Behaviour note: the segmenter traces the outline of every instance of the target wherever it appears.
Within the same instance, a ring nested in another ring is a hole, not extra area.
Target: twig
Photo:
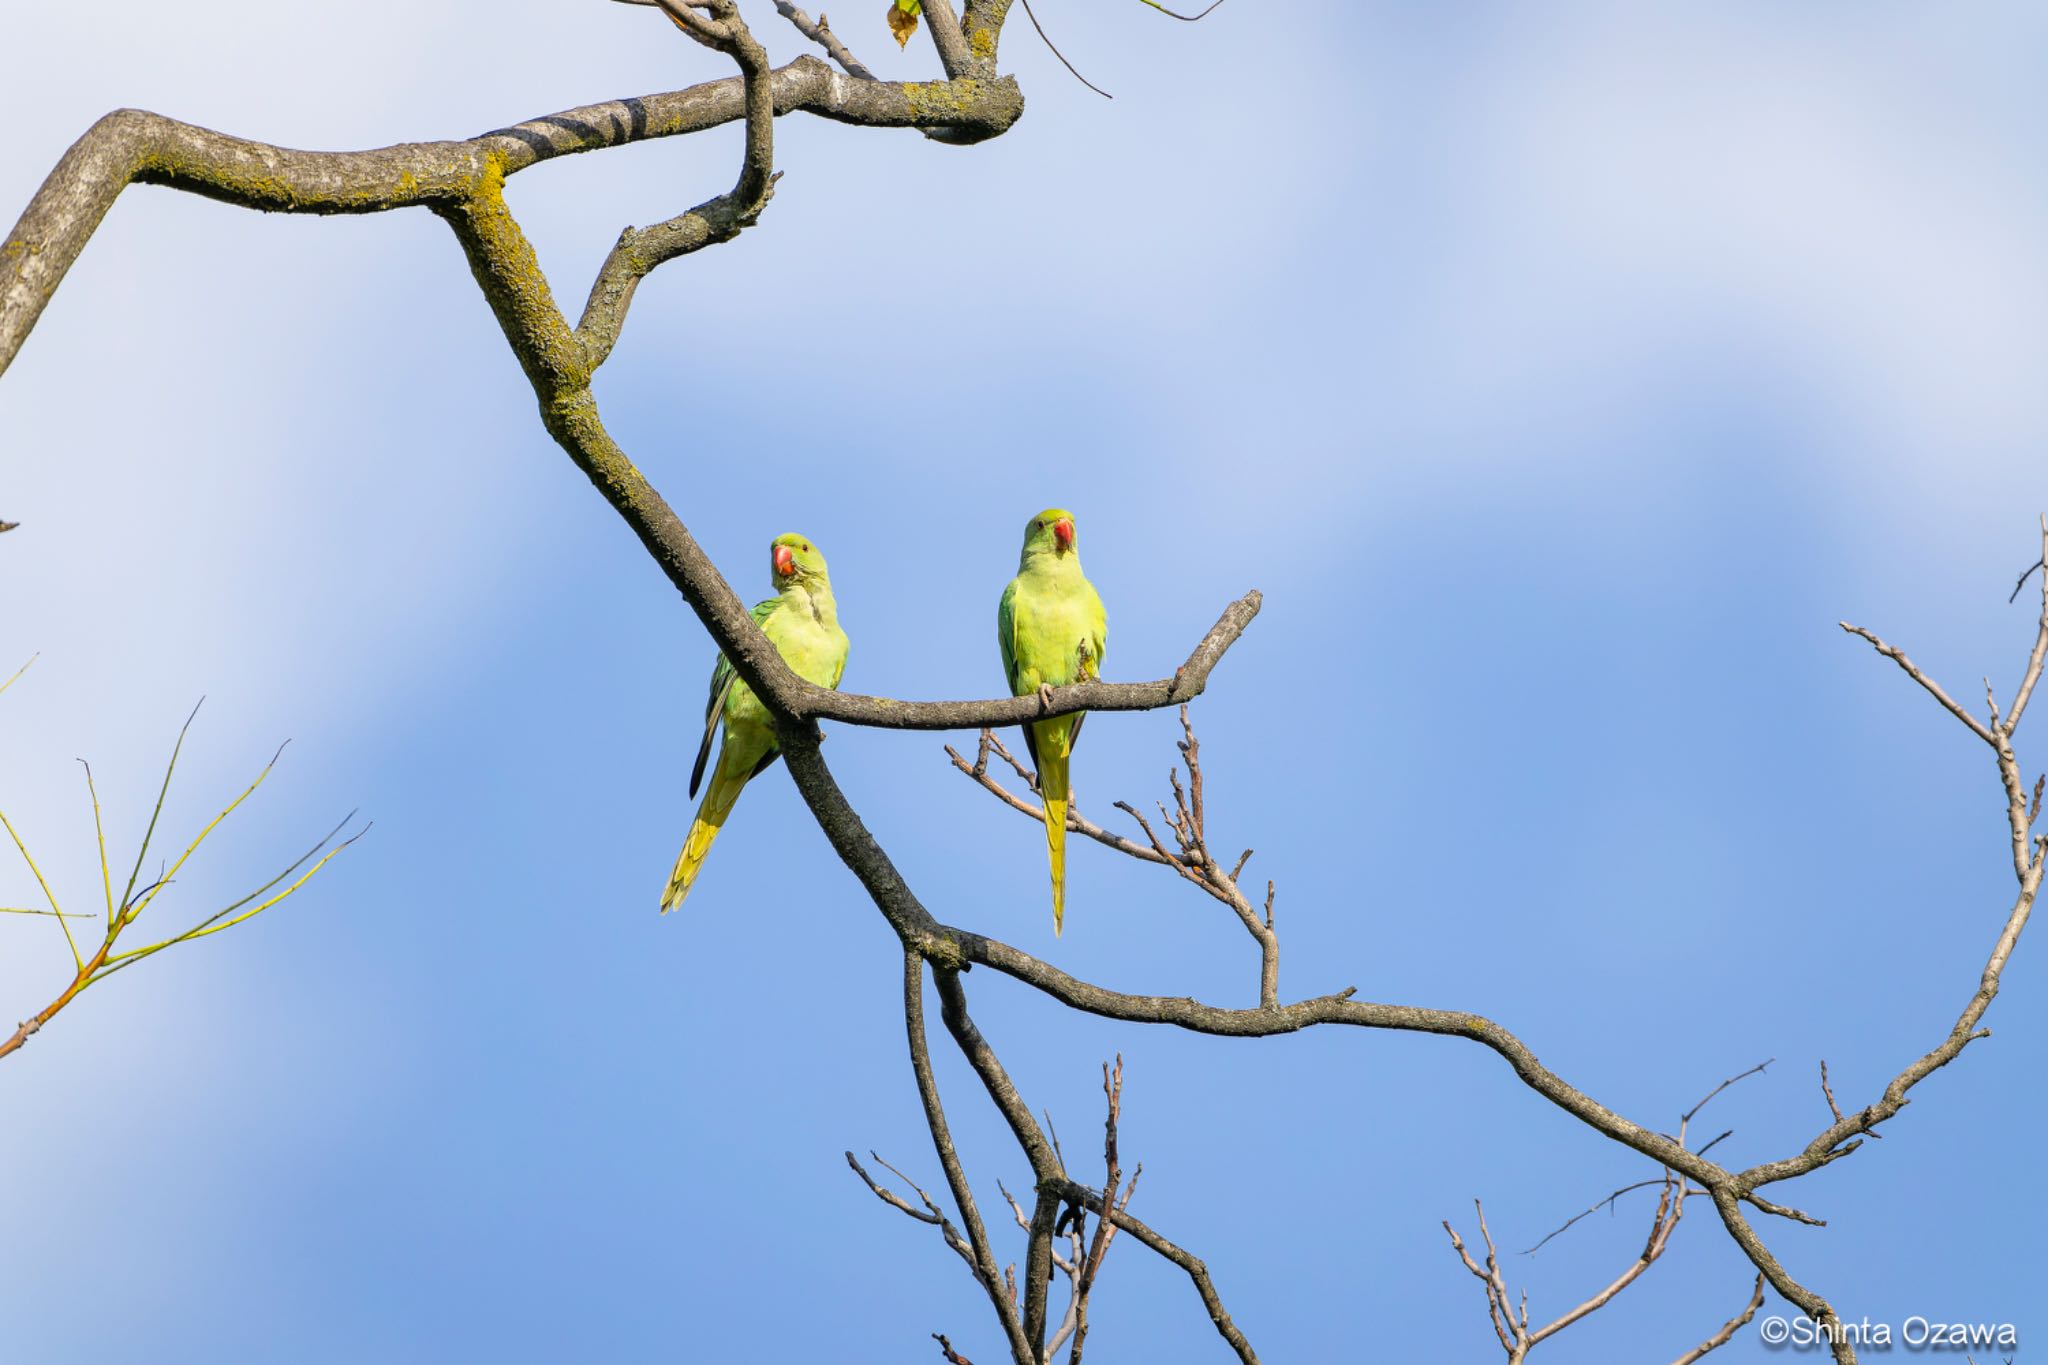
[[[1118,1144],[1118,1127],[1123,1079],[1123,1060],[1118,1052],[1113,1073],[1108,1063],[1103,1065],[1103,1087],[1106,1103],[1104,1150],[1105,1168],[1103,1202],[1106,1209],[1124,1209],[1135,1190],[1136,1176],[1120,1202],[1117,1196],[1121,1180]],[[1113,1218],[1103,1217],[1097,1221],[1093,1242],[1084,1260],[1074,1289],[1075,1325],[1068,1365],[1081,1365],[1088,1328],[1088,1305],[1091,1294],[1116,1228]]]
[[[1226,1310],[1203,1261],[1175,1244],[1124,1210],[1107,1206],[1099,1193],[1072,1180],[1057,1181],[1057,1192],[1065,1199],[1090,1209],[1100,1218],[1108,1218],[1119,1228],[1180,1268],[1190,1277],[1217,1331],[1236,1353],[1242,1365],[1257,1365],[1258,1356]]]
[[[1049,49],[1075,78],[1092,91],[1107,99],[1113,99],[1112,95],[1086,79],[1053,43],[1036,17],[1029,0],[1023,0],[1023,7],[1034,28]]]
[[[1671,1365],[1690,1365],[1731,1340],[1735,1332],[1748,1323],[1761,1306],[1764,1298],[1765,1276],[1759,1272],[1751,1297],[1743,1310],[1697,1346],[1675,1359]]]
[[[860,1164],[850,1150],[844,1154],[850,1167],[879,1199],[917,1221],[938,1227],[946,1244],[959,1255],[971,1273],[976,1273],[975,1257],[971,1248],[929,1194],[895,1167],[871,1151],[872,1158],[895,1174],[913,1189],[925,1207],[921,1210],[913,1207],[900,1196],[877,1183]]]
[[[58,996],[29,1020],[22,1021],[12,1035],[0,1043],[0,1059],[17,1050],[84,990],[168,947],[236,926],[292,895],[365,832],[367,828],[330,849],[325,847],[353,816],[346,817],[311,851],[257,890],[179,934],[146,947],[116,951],[121,937],[143,908],[171,883],[170,873],[158,879],[137,896],[131,891],[159,817],[192,716],[188,717],[173,750],[128,891],[118,903],[113,897],[99,804],[88,764],[86,774],[99,849],[106,914],[102,940],[89,957],[81,952],[66,920],[97,917],[62,913],[43,874],[4,812],[0,812],[0,826],[9,833],[48,899],[74,959],[74,977]],[[174,873],[257,788],[278,761],[275,754],[253,783],[201,829],[170,871]],[[326,853],[289,886],[246,910],[242,909],[325,848]]]
[[[1776,1058],[1771,1058],[1742,1072],[1723,1080],[1691,1108],[1681,1116],[1681,1127],[1687,1124],[1711,1101],[1734,1084],[1752,1075],[1764,1073],[1769,1065],[1774,1062]]]
[[[1866,640],[1882,655],[1891,659],[1945,708],[1981,739],[1995,748],[1998,742],[1989,729],[1966,709],[1952,699],[1939,684],[1920,670],[1905,654],[1866,629],[1844,621],[1838,623],[1841,629]]]
[[[1186,22],[1196,22],[1207,16],[1222,4],[1225,0],[1213,0],[1206,8],[1192,15],[1179,13],[1167,8],[1156,0],[1139,0],[1144,4],[1169,17]]]
[[[815,22],[800,8],[786,0],[774,0],[775,8],[805,36],[823,47],[827,54],[849,74],[859,79],[876,80],[876,75],[849,51],[841,39],[829,27],[823,11]]]
[[[1176,848],[1169,848],[1146,817],[1125,800],[1112,803],[1136,822],[1146,839],[1144,844],[1108,832],[1069,807],[1068,828],[1128,856],[1167,867],[1229,908],[1260,948],[1260,1008],[1278,1008],[1279,946],[1273,918],[1275,884],[1269,880],[1262,911],[1242,891],[1237,880],[1253,851],[1246,848],[1226,875],[1210,850],[1206,827],[1206,781],[1201,764],[1199,741],[1193,729],[1186,702],[1178,710],[1184,738],[1177,743],[1189,777],[1184,787],[1177,769],[1169,771],[1169,783],[1176,802],[1172,814],[1160,803],[1160,821],[1174,836]],[[1014,794],[988,773],[990,754],[1000,755],[1027,786],[1036,789],[1036,777],[988,730],[983,730],[976,760],[971,764],[949,744],[945,750],[954,767],[1014,810],[1043,821],[1043,809]]]
[[[2008,605],[2016,601],[2018,594],[2035,572],[2048,568],[2048,560],[2037,559],[2018,579],[2013,590],[2008,599]]]

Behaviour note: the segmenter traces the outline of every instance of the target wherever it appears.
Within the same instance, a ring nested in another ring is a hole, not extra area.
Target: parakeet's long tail
[[[1075,717],[1067,716],[1034,724],[1034,735],[1040,767],[1039,782],[1045,810],[1044,822],[1051,877],[1056,937],[1062,932],[1064,908],[1066,823],[1070,798],[1069,765]]]
[[[728,763],[729,748],[722,748],[718,763],[673,870],[661,902],[663,913],[679,907],[687,895],[713,842],[732,810],[738,796],[752,775],[750,767]]]

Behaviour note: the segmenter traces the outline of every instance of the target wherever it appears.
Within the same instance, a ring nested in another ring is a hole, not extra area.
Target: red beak
[[[1075,530],[1073,524],[1070,520],[1062,518],[1055,523],[1053,528],[1058,546],[1062,552],[1071,551],[1074,544]]]
[[[778,576],[787,577],[795,573],[795,563],[793,551],[786,545],[778,545],[774,547],[772,556],[774,571]]]

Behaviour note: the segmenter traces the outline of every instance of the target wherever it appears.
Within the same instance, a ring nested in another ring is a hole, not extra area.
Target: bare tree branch
[[[986,1291],[1008,1341],[1016,1365],[1038,1365],[1032,1337],[1026,1336],[1016,1306],[1004,1287],[982,1220],[950,1133],[931,1066],[925,1035],[923,1004],[923,959],[907,951],[904,958],[904,1011],[912,1064],[928,1126],[956,1205],[967,1228],[977,1278]]]
[[[1926,674],[1903,653],[1866,629],[1844,621],[1838,623],[1843,630],[1867,640],[1881,655],[1891,659],[1945,708],[1981,739],[1995,747],[1997,743],[1989,728],[1951,698],[1941,686]]]
[[[1261,960],[1259,992],[1261,1007],[1277,1007],[1279,946],[1272,920],[1273,885],[1269,882],[1263,913],[1242,893],[1237,880],[1252,851],[1247,848],[1227,874],[1209,846],[1206,823],[1205,780],[1201,767],[1199,742],[1192,728],[1187,703],[1180,704],[1183,737],[1178,746],[1187,767],[1188,781],[1184,789],[1176,771],[1168,771],[1176,811],[1169,815],[1161,805],[1161,819],[1174,836],[1178,851],[1168,848],[1145,817],[1127,802],[1114,803],[1138,824],[1147,841],[1143,845],[1104,830],[1069,806],[1068,827],[1133,858],[1166,866],[1231,909],[1259,947]],[[976,762],[971,765],[948,745],[946,750],[956,768],[1015,810],[1043,822],[1043,809],[1012,794],[987,772],[990,752],[998,753],[1035,792],[1038,781],[991,732],[984,729]]]
[[[777,11],[786,18],[804,35],[824,48],[828,55],[850,75],[860,79],[871,80],[880,79],[865,64],[859,61],[829,27],[822,10],[817,21],[813,22],[805,11],[786,0],[774,0]]]
[[[756,221],[773,193],[773,125],[776,114],[771,70],[765,49],[754,39],[731,0],[715,0],[709,7],[719,21],[703,33],[678,21],[685,31],[732,57],[741,68],[746,131],[742,167],[733,189],[648,229],[625,228],[599,271],[575,334],[582,347],[585,369],[594,370],[604,362],[615,344],[639,281],[665,262],[731,238]],[[672,17],[694,14],[687,6],[663,4]]]
[[[933,976],[942,1001],[942,1019],[963,1055],[977,1074],[1031,1164],[1038,1193],[1030,1223],[1025,1266],[1023,1336],[1033,1344],[1044,1341],[1051,1269],[1051,1243],[1060,1200],[1047,1186],[1065,1178],[1060,1158],[1039,1128],[994,1051],[967,1013],[965,995],[956,972],[935,967]]]
[[[1258,1356],[1223,1305],[1203,1261],[1175,1244],[1126,1211],[1106,1205],[1100,1193],[1071,1180],[1062,1180],[1057,1191],[1063,1199],[1086,1208],[1101,1218],[1108,1218],[1119,1228],[1183,1270],[1190,1277],[1217,1331],[1236,1353],[1243,1365],[1257,1365]]]
[[[160,184],[263,211],[322,214],[376,213],[413,206],[448,206],[493,189],[506,177],[555,157],[702,131],[745,117],[743,79],[737,75],[672,92],[585,106],[539,117],[467,140],[403,144],[370,152],[303,152],[225,135],[149,112],[125,108],[101,118],[60,160],[0,246],[0,374],[9,366],[46,304],[119,194],[130,183]],[[1022,96],[1013,80],[987,75],[935,83],[873,81],[841,74],[816,57],[803,56],[769,73],[775,113],[805,112],[859,126],[917,128],[963,144],[999,136],[1022,115]]]

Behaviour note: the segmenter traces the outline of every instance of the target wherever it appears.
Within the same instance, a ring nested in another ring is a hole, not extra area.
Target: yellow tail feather
[[[1064,908],[1066,824],[1070,795],[1067,748],[1070,742],[1071,726],[1055,738],[1039,732],[1041,768],[1039,776],[1044,803],[1044,821],[1052,884],[1053,907],[1056,937],[1062,933]]]
[[[748,780],[748,774],[728,772],[722,751],[720,760],[676,862],[661,902],[662,913],[679,907],[687,895],[714,841]]]

